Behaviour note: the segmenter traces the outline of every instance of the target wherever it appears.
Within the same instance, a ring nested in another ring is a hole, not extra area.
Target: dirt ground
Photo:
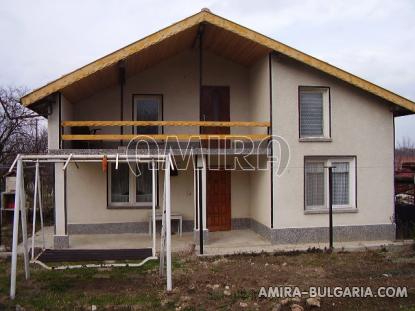
[[[88,269],[65,271],[49,271],[32,266],[32,278],[28,281],[24,281],[21,261],[20,261],[16,300],[12,301],[8,298],[10,261],[2,259],[0,263],[0,310],[16,310],[16,304],[27,310],[95,310],[118,310],[290,310],[294,303],[308,310],[415,310],[415,252],[411,246],[360,252],[343,252],[327,253],[317,250],[300,253],[241,255],[222,257],[198,257],[188,254],[182,254],[174,256],[173,275],[174,291],[168,295],[164,290],[166,281],[158,276],[158,262],[152,262],[140,268]],[[407,286],[408,298],[320,298],[321,307],[310,307],[306,302],[306,296],[296,301],[287,301],[280,298],[267,298],[259,297],[260,289],[278,286],[297,286],[305,291],[311,286],[370,286],[375,292],[378,287],[397,286]]]

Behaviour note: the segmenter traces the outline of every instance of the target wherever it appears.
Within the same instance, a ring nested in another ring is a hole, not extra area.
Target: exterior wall
[[[132,120],[132,94],[163,94],[163,120],[199,120],[199,108],[198,57],[197,50],[188,50],[149,69],[128,79],[124,87],[124,120]],[[107,209],[106,186],[106,174],[103,173],[99,164],[81,164],[78,170],[72,163],[68,169],[68,224],[87,224],[137,222],[147,222],[150,210],[130,209]],[[250,92],[251,74],[248,68],[229,61],[210,53],[206,52],[204,58],[204,68],[203,85],[230,86],[230,110],[231,120],[240,121],[257,120],[250,114],[252,109]],[[120,91],[119,86],[114,86],[92,96],[73,105],[73,120],[120,120]],[[182,214],[185,220],[193,221],[194,205],[193,171],[190,167],[188,171],[182,172],[176,177],[172,177],[172,211]],[[232,172],[232,195],[231,200],[232,218],[248,218],[250,214],[249,210],[250,204],[249,191],[250,174],[242,172]],[[178,127],[165,127],[165,133],[198,133],[200,128],[194,127],[182,128]],[[102,133],[117,133],[119,129],[105,129]],[[247,129],[232,129],[232,133],[246,133]],[[132,128],[126,127],[123,133],[130,133]],[[162,197],[162,183],[159,188],[160,200]],[[266,121],[259,112],[260,121]],[[161,173],[160,182],[163,180]]]
[[[250,213],[250,218],[263,225],[270,227],[271,225],[271,199],[270,170],[265,171],[254,171],[250,173]]]
[[[273,69],[274,107],[273,112],[274,133],[283,136],[290,144],[291,158],[288,167],[282,176],[275,177],[274,182],[275,205],[274,214],[274,223],[276,229],[291,228],[328,227],[328,214],[305,214],[304,209],[304,156],[317,155],[327,156],[338,155],[357,157],[357,213],[335,213],[334,218],[334,226],[371,225],[387,225],[391,226],[393,214],[393,117],[387,104],[378,99],[335,79],[292,61],[285,59],[274,60]],[[331,142],[299,142],[298,117],[298,85],[313,86],[330,86],[331,104]]]
[[[65,193],[66,175],[66,171],[62,170],[64,163],[54,163],[55,177],[55,193],[54,198],[55,202],[54,225],[54,248],[69,248],[69,239],[67,229],[67,217],[66,210],[67,194]]]
[[[187,50],[175,56],[128,79],[124,87],[124,120],[132,120],[132,94],[163,94],[163,120],[199,120],[199,82],[198,55],[197,50]],[[249,86],[249,70],[245,67],[226,60],[213,54],[206,52],[204,58],[203,85],[230,86],[230,112],[231,120],[238,121],[245,121],[254,120],[250,117]],[[120,91],[119,86],[114,86],[92,96],[75,104],[74,115],[75,120],[120,120]],[[164,131],[166,134],[173,133],[199,133],[199,127],[165,127]],[[119,133],[119,129],[106,128],[101,133]],[[232,129],[231,133],[240,133],[243,129]],[[125,127],[124,133],[131,133],[131,127]]]
[[[251,194],[250,181],[250,173],[242,171],[231,171],[231,215],[232,219],[239,218],[250,218],[250,198]]]
[[[73,108],[74,108],[72,104],[65,96],[61,95],[61,117],[62,121],[71,120],[73,120],[74,114]]]
[[[274,167],[273,187],[274,229],[271,229],[271,171],[232,172],[232,219],[249,219],[248,226],[275,241],[289,241],[294,236],[297,241],[309,241],[301,236],[304,232],[296,229],[307,229],[317,240],[324,234],[328,221],[327,214],[305,214],[304,209],[304,156],[318,155],[323,156],[357,156],[357,211],[353,213],[336,213],[334,217],[335,226],[342,226],[347,229],[338,231],[347,238],[364,238],[364,232],[376,238],[378,230],[390,230],[393,207],[393,117],[386,104],[376,98],[296,62],[272,57],[273,134],[281,136],[289,143],[291,154],[289,165],[282,176],[276,176]],[[132,120],[132,94],[163,94],[163,120],[199,120],[199,108],[197,51],[189,49],[127,80],[124,93],[124,120]],[[231,121],[269,121],[269,70],[268,55],[249,68],[231,62],[209,53],[205,53],[203,85],[230,85]],[[107,189],[106,174],[102,172],[100,164],[79,163],[79,170],[72,163],[67,169],[67,211],[69,224],[143,223],[147,222],[150,209],[107,209]],[[298,85],[321,86],[330,86],[331,104],[331,142],[300,142],[298,135]],[[71,104],[63,99],[62,117],[66,119],[83,120],[119,120],[119,86],[107,89],[75,104]],[[172,212],[183,214],[185,221],[192,222],[194,217],[194,197],[193,172],[191,168],[172,178]],[[164,133],[198,133],[199,128],[167,128]],[[50,139],[55,140],[56,117],[55,112],[49,121]],[[232,129],[232,133],[244,133],[244,129]],[[163,188],[161,182],[159,194],[161,201]],[[125,128],[124,133],[130,133],[132,128]],[[371,225],[379,225],[374,229],[366,229]],[[159,181],[163,182],[162,172]],[[361,233],[352,235],[353,231]]]
[[[52,112],[48,117],[48,149],[58,149],[59,147],[59,119],[60,115],[59,102],[59,95],[56,95],[55,101],[52,105]]]
[[[61,236],[66,235],[66,224],[65,203],[66,200],[65,195],[65,171],[62,170],[64,164],[60,163],[55,163],[55,197],[54,195],[55,201],[55,235]]]
[[[107,208],[107,173],[102,171],[100,163],[78,163],[79,169],[72,162],[67,169],[67,200],[68,224],[89,224],[112,223],[137,222],[147,222],[152,207],[139,209],[129,208]],[[178,176],[171,177],[171,201],[173,213],[179,213],[183,215],[184,220],[193,220],[193,174],[191,170],[181,171]],[[164,179],[163,172],[159,172],[159,203],[162,204]]]
[[[147,222],[151,209],[135,209],[107,208],[107,173],[102,171],[100,163],[78,163],[78,169],[72,162],[67,169],[67,200],[68,224],[89,224],[112,223],[135,222]],[[180,171],[178,176],[171,177],[171,196],[172,212],[182,214],[184,220],[193,221],[194,215],[194,195],[193,172],[191,167],[185,171]],[[250,195],[249,188],[249,173],[243,172],[232,172],[231,179],[231,200],[232,218],[249,218],[249,199]],[[164,176],[163,172],[159,172],[159,201],[161,205],[163,194]]]
[[[270,96],[269,65],[268,54],[266,56],[257,61],[250,69],[250,102],[252,103],[250,107],[252,119],[260,121],[270,121]],[[270,171],[252,171],[250,174],[250,187],[251,191],[250,200],[250,218],[259,223],[270,228],[271,222],[270,218],[271,214],[271,190],[270,183],[271,179]],[[256,133],[264,133],[264,129],[257,128],[253,131]],[[264,165],[265,158],[261,158],[261,165]]]
[[[62,95],[57,94],[55,102],[52,105],[52,113],[48,117],[48,150],[55,149],[59,149],[59,136],[60,132],[59,131],[60,127],[59,120],[72,120],[74,116],[73,112],[74,106]]]
[[[250,91],[250,114],[252,120],[265,122],[270,120],[270,97],[269,66],[268,55],[259,60],[251,66],[250,71],[249,81]],[[253,133],[264,134],[264,128],[254,128]]]
[[[55,216],[54,244],[56,248],[65,248],[69,247],[69,239],[67,233],[67,199],[68,199],[66,191],[66,171],[63,171],[63,163],[55,163],[54,167],[55,173],[54,184],[55,182],[55,194],[54,198]],[[59,141],[60,127],[59,120],[67,120],[72,118],[73,106],[64,96],[57,94],[56,96],[56,100],[52,107],[52,113],[48,118],[48,149],[55,149],[59,148],[60,140]]]

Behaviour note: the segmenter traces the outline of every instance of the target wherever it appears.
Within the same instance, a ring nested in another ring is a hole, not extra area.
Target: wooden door
[[[217,170],[207,170],[206,198],[207,210],[206,212],[207,216],[207,228],[211,231],[222,231],[231,230],[231,172],[223,170],[215,171]]]
[[[202,86],[201,91],[200,114],[200,121],[230,121],[230,90],[228,86]],[[200,127],[200,134],[230,134],[230,128],[228,127]],[[210,147],[217,147],[219,143],[211,141]],[[205,140],[202,145],[207,146],[207,142]]]

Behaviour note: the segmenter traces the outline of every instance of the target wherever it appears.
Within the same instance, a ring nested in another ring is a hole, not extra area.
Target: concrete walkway
[[[275,252],[279,252],[299,250],[302,251],[315,247],[321,249],[328,247],[328,243],[290,244],[278,245],[274,245],[259,235],[250,230],[232,230],[234,231],[212,232],[209,233],[209,243],[204,246],[204,255],[224,255],[246,253]],[[70,235],[70,248],[77,249],[113,249],[146,248],[152,246],[152,238],[147,234],[90,234],[86,235]],[[378,240],[380,241],[366,241],[344,242],[334,243],[335,250],[357,251],[366,249],[379,248],[383,246],[395,246],[412,244],[413,240],[399,241],[395,242]],[[172,235],[172,252],[192,252],[199,253],[198,246],[194,247],[193,233],[184,233],[181,237],[177,235]],[[45,240],[46,248],[53,248],[53,227],[45,227]],[[36,233],[35,242],[35,247],[42,247],[42,236],[40,231]],[[158,234],[157,239],[157,249],[160,249],[160,237]],[[22,246],[20,243],[18,252],[22,253]],[[31,247],[31,239],[29,239],[29,247]]]
[[[70,249],[122,249],[145,248],[152,248],[152,238],[147,234],[142,234],[126,233],[124,234],[82,234],[70,235],[69,239]],[[182,237],[176,235],[172,235],[172,250],[175,252],[190,251],[193,240],[193,233],[183,233]],[[53,227],[45,227],[45,248],[53,248],[53,234],[54,230]],[[42,247],[42,235],[41,231],[37,231],[35,237],[35,247]],[[156,244],[158,249],[160,248],[160,235],[158,235]],[[22,243],[19,246],[19,252],[23,251]],[[31,247],[31,238],[29,238],[29,247]]]

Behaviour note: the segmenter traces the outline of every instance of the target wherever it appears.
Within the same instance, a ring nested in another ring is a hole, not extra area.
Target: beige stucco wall
[[[270,100],[269,65],[268,54],[251,66],[250,71],[250,100],[251,104],[250,109],[251,116],[254,120],[261,121],[270,121]],[[271,176],[270,171],[265,171],[254,171],[250,172],[250,217],[258,222],[270,227],[271,223]],[[266,133],[265,128],[255,128],[253,132],[262,134]],[[265,165],[266,157],[260,157],[261,166]]]
[[[70,164],[67,169],[67,201],[68,223],[73,224],[136,222],[147,221],[151,209],[107,209],[107,173],[102,171],[101,163],[78,163],[78,169],[74,164]],[[186,171],[179,171],[178,176],[171,177],[171,200],[172,212],[181,214],[185,220],[193,220],[194,204],[194,195],[193,172],[190,166]],[[232,218],[245,218],[249,217],[249,203],[250,193],[249,189],[250,177],[250,173],[240,171],[231,173],[231,200]],[[159,202],[162,203],[163,192],[164,172],[159,172]]]
[[[130,222],[138,222],[147,221],[152,208],[146,209],[119,209],[111,209],[107,208],[107,173],[102,171],[101,163],[78,163],[78,169],[74,164],[70,164],[67,169],[67,202],[68,224],[75,224],[111,223]],[[180,172],[178,176],[171,177],[171,204],[173,213],[180,213],[184,219],[193,220],[193,172],[190,170]],[[164,175],[161,171],[159,174],[159,202],[162,204]]]
[[[73,120],[74,116],[74,106],[66,97],[62,95],[56,94],[54,103],[52,105],[52,113],[48,117],[48,149],[59,149],[59,119],[61,116],[61,121],[69,120]],[[59,109],[59,100],[61,103],[60,107],[61,111]]]
[[[270,94],[269,87],[270,89],[269,76],[269,64],[268,55],[259,60],[250,67],[249,74],[249,85],[250,107],[249,105],[251,119],[257,121],[265,122],[270,121]],[[253,133],[266,134],[266,129],[262,128],[254,128]]]
[[[232,171],[231,174],[231,218],[250,218],[250,199],[251,195],[250,180],[250,176],[249,172],[239,171]]]
[[[124,120],[132,120],[132,94],[163,94],[163,120],[199,120],[199,84],[198,57],[197,50],[187,50],[175,56],[128,79],[124,87]],[[204,58],[204,66],[203,85],[230,86],[230,115],[232,121],[251,121],[250,115],[249,88],[249,72],[248,68],[222,58],[206,51]],[[113,86],[75,104],[75,120],[120,120],[120,94],[119,86]],[[199,127],[165,127],[165,133],[199,133]],[[119,133],[119,129],[106,128],[102,133]],[[245,133],[240,129],[232,129],[231,133]],[[131,133],[131,127],[125,127],[124,133]]]
[[[308,215],[304,214],[304,196],[303,163],[305,155],[348,155],[357,157],[357,213],[341,214],[334,214],[334,225],[391,224],[393,210],[393,118],[388,106],[380,100],[341,82],[295,62],[286,60],[274,61],[274,85],[274,100],[276,104],[273,113],[274,133],[282,136],[288,141],[291,151],[291,159],[288,167],[283,175],[274,179],[274,191],[275,202],[274,223],[277,228],[328,226],[328,214]],[[330,86],[331,104],[331,124],[332,142],[299,142],[298,125],[298,85],[315,86]]]
[[[196,50],[187,50],[127,80],[124,89],[124,120],[131,120],[132,114],[132,94],[163,94],[163,114],[164,120],[199,120],[199,108],[198,55]],[[68,223],[106,223],[147,221],[149,210],[121,210],[107,209],[106,190],[106,175],[98,164],[82,164],[78,170],[72,164],[68,171]],[[230,86],[230,112],[231,120],[238,121],[267,121],[265,110],[250,104],[262,92],[264,80],[257,82],[257,78],[265,76],[264,68],[264,62],[260,62],[251,69],[229,61],[210,53],[206,51],[204,58],[204,66],[203,85]],[[114,86],[81,101],[73,105],[73,119],[78,120],[120,120],[119,109],[119,87]],[[193,220],[194,206],[194,192],[192,167],[185,171],[181,171],[177,177],[172,177],[172,210],[183,215],[185,220]],[[250,187],[250,173],[242,172],[232,172],[231,179],[231,200],[232,218],[245,218],[250,217],[251,194]],[[199,128],[195,127],[182,128],[174,127],[165,127],[165,133],[198,133]],[[232,129],[231,133],[248,133],[248,129]],[[117,133],[118,129],[109,129],[100,133]],[[131,128],[127,127],[124,132],[129,133]],[[160,185],[160,199],[162,195],[162,185]],[[164,180],[160,174],[160,181]]]
[[[51,112],[48,117],[48,128],[47,126],[48,134],[48,149],[58,149],[59,147],[59,114],[60,116],[59,109],[59,95],[58,95],[56,96],[55,97],[55,101],[51,106],[52,111]]]
[[[250,172],[250,217],[260,223],[269,227],[270,227],[271,223],[271,188],[270,177],[271,179],[270,171],[263,170],[261,171],[256,171]]]
[[[388,224],[393,213],[393,117],[387,106],[376,98],[302,65],[286,60],[272,61],[273,73],[273,134],[283,136],[290,144],[291,156],[289,166],[282,176],[274,176],[274,228],[307,227],[327,226],[327,215],[304,215],[303,163],[305,155],[348,155],[357,157],[357,199],[358,213],[336,214],[334,218],[335,225],[378,224]],[[124,120],[131,120],[132,94],[143,93],[163,94],[164,106],[164,120],[199,120],[197,51],[190,50],[179,54],[127,80],[125,87]],[[204,85],[230,85],[231,121],[267,121],[269,117],[269,79],[268,56],[261,59],[251,67],[247,68],[205,52]],[[67,173],[67,197],[68,223],[98,223],[146,221],[149,210],[118,210],[106,209],[106,177],[99,164],[81,164],[79,170],[71,163]],[[298,85],[329,86],[331,91],[332,141],[307,143],[298,141]],[[271,187],[269,171],[232,172],[232,218],[252,218],[266,226],[270,226]],[[71,117],[76,120],[119,120],[119,87],[112,87],[74,104]],[[172,178],[172,211],[183,214],[185,219],[193,221],[194,200],[193,173],[191,168]],[[199,128],[166,128],[165,133],[197,133]],[[233,129],[232,133],[244,133],[244,129]],[[52,116],[50,128],[55,129]],[[126,128],[124,132],[129,133],[130,128]]]

